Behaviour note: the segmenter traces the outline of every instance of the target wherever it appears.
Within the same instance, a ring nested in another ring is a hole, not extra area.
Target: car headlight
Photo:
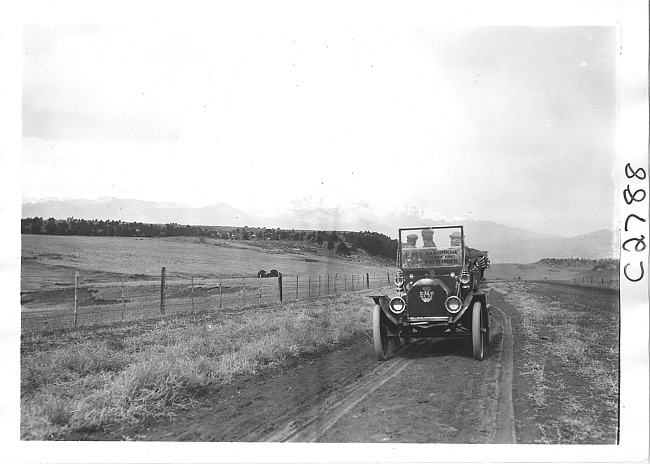
[[[394,279],[394,282],[397,287],[401,287],[404,283],[404,278],[402,274],[397,274]]]
[[[456,296],[451,296],[446,300],[445,305],[446,307],[448,312],[454,314],[460,311],[462,304],[461,299]]]
[[[470,275],[465,273],[462,273],[459,280],[462,284],[466,284],[469,283],[470,279]]]
[[[395,314],[400,314],[404,311],[406,307],[406,303],[403,298],[399,297],[395,297],[390,300],[389,307],[391,311]]]

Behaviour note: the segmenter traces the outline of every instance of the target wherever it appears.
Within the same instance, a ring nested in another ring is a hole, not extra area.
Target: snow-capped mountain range
[[[464,224],[468,245],[489,251],[492,262],[507,262],[528,263],[547,257],[614,258],[618,256],[618,239],[615,232],[605,230],[570,238],[561,237],[508,226],[489,221],[446,216],[418,206],[411,206],[399,209],[380,209],[366,203],[347,200],[307,197],[294,200],[286,207],[258,210],[238,209],[224,203],[203,207],[194,207],[180,204],[105,197],[94,200],[62,200],[50,199],[22,204],[22,218],[35,217],[62,219],[72,217],[76,218],[151,223],[174,223],[196,225],[245,226],[290,229],[320,230],[373,231],[382,233],[395,238],[399,227],[412,227],[458,224]]]

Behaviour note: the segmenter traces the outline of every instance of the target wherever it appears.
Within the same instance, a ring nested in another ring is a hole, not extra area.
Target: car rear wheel
[[[375,352],[378,360],[383,361],[389,359],[389,346],[388,329],[386,326],[385,317],[379,304],[376,304],[373,311],[373,337]]]
[[[473,355],[476,360],[483,360],[484,354],[484,339],[483,326],[482,307],[480,301],[478,301],[473,304],[472,315],[472,337]]]

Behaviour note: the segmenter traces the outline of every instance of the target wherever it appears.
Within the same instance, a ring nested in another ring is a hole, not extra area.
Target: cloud
[[[117,196],[204,205],[222,201],[243,207],[278,204],[316,192],[337,192],[376,205],[416,204],[448,215],[511,218],[511,222],[530,216],[511,213],[528,205],[537,218],[560,216],[568,194],[576,209],[602,208],[604,216],[612,209],[603,203],[602,185],[610,186],[614,155],[615,99],[614,28],[528,28],[522,27],[432,28],[421,34],[401,23],[387,29],[374,24],[336,29],[323,24],[229,24],[222,17],[217,27],[182,28],[84,26],[26,27],[23,113],[26,169],[25,193],[29,196]]]
[[[145,38],[136,33],[131,33],[124,27],[63,25],[54,27],[29,26],[25,28],[24,55],[23,131],[25,137],[37,136],[48,140],[104,141],[129,140],[135,142],[158,141],[173,142],[180,134],[179,119],[185,110],[184,88],[191,89],[190,71],[181,66],[182,58],[175,65],[164,48],[165,43],[156,43],[153,37]]]

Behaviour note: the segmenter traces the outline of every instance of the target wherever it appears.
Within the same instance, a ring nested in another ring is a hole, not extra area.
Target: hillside
[[[494,222],[447,217],[419,207],[406,207],[402,210],[378,211],[363,202],[338,205],[316,202],[296,201],[288,208],[262,212],[240,210],[224,203],[198,208],[184,205],[112,198],[103,198],[96,200],[51,200],[23,204],[23,218],[32,217],[63,219],[71,217],[89,219],[106,219],[157,224],[173,223],[205,226],[258,227],[304,230],[375,231],[396,238],[397,228],[440,225],[464,225],[468,245],[476,248],[488,250],[493,263],[504,262],[529,263],[548,257],[580,257],[594,259],[614,258],[618,256],[618,240],[615,231],[604,230],[569,238],[539,233]]]

